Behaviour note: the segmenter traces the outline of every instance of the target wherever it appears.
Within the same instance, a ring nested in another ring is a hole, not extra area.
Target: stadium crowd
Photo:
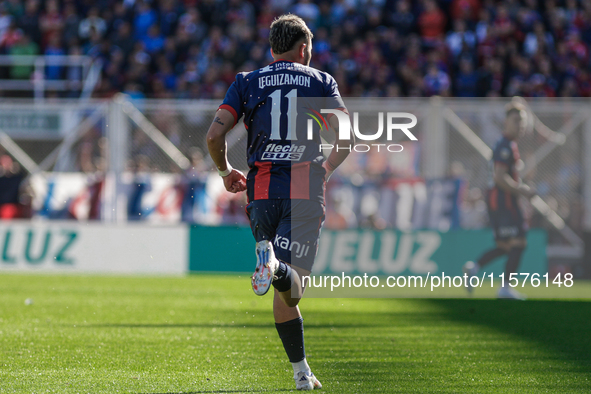
[[[482,0],[336,0],[332,1],[288,0],[249,1],[243,0],[76,0],[25,0],[5,0],[0,5],[0,52],[7,54],[44,54],[51,55],[84,54],[104,60],[103,79],[95,94],[105,98],[121,90],[135,97],[170,98],[221,98],[237,72],[259,68],[271,61],[267,36],[270,23],[280,13],[292,12],[304,18],[315,33],[313,66],[332,73],[338,81],[342,95],[351,96],[429,96],[434,95],[468,97],[482,96],[573,97],[591,95],[590,59],[591,29],[591,0],[506,0],[502,1]],[[32,67],[14,65],[9,72],[9,78],[25,79],[31,76]],[[51,79],[70,78],[65,67],[53,66],[46,69],[46,77]]]

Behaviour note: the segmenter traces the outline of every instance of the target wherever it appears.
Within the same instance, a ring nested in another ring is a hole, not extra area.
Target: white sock
[[[311,372],[311,370],[307,362],[306,358],[302,359],[304,360],[295,363],[291,363],[294,371],[294,376],[299,372],[303,371],[307,372]]]

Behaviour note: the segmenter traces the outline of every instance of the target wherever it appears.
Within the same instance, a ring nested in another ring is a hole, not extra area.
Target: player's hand
[[[246,190],[246,178],[243,173],[235,169],[234,168],[230,174],[222,178],[226,189],[228,192],[235,193],[241,192]]]

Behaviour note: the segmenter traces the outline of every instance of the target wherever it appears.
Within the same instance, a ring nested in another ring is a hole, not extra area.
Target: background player
[[[272,23],[269,35],[271,53],[275,61],[266,67],[249,73],[239,73],[226,95],[208,132],[208,148],[228,191],[234,193],[246,190],[249,203],[246,208],[256,242],[257,266],[252,279],[253,291],[259,295],[265,295],[271,284],[275,287],[273,308],[276,327],[294,371],[297,389],[310,389],[322,387],[308,366],[304,352],[303,321],[298,306],[303,290],[299,279],[302,274],[307,275],[311,270],[317,248],[320,229],[324,221],[324,193],[325,181],[348,154],[348,150],[333,150],[326,161],[320,152],[320,136],[317,130],[310,141],[306,136],[307,129],[293,126],[298,124],[292,117],[294,101],[304,98],[326,97],[328,107],[345,110],[335,80],[328,74],[309,67],[312,45],[312,33],[301,18],[290,14],[279,17]],[[250,170],[247,178],[239,171],[233,169],[227,161],[225,136],[243,115],[248,134],[247,156]],[[349,146],[353,141],[341,139],[340,144]],[[330,121],[337,125],[334,116]]]
[[[499,289],[498,298],[523,299],[525,298],[509,286],[508,281],[510,273],[517,273],[519,263],[523,252],[526,246],[526,235],[527,227],[517,199],[520,195],[529,199],[536,194],[529,186],[521,182],[517,172],[516,165],[520,158],[516,140],[524,132],[527,119],[525,108],[520,103],[511,103],[506,108],[506,116],[502,136],[495,146],[491,163],[492,171],[492,179],[491,186],[486,198],[491,227],[493,228],[496,243],[496,247],[485,252],[476,263],[469,261],[464,266],[464,271],[470,277],[476,275],[478,271],[500,256],[507,255],[504,286]],[[473,291],[468,282],[468,292]]]

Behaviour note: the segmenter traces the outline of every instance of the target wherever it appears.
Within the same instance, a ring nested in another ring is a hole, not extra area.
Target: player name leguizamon
[[[274,74],[276,75],[271,75],[259,77],[259,88],[261,89],[267,86],[295,85],[310,87],[311,77],[307,76],[300,75],[280,74]]]
[[[280,160],[297,161],[301,159],[302,155],[306,148],[304,145],[288,144],[290,145],[272,144],[267,145],[262,156],[262,160]]]

